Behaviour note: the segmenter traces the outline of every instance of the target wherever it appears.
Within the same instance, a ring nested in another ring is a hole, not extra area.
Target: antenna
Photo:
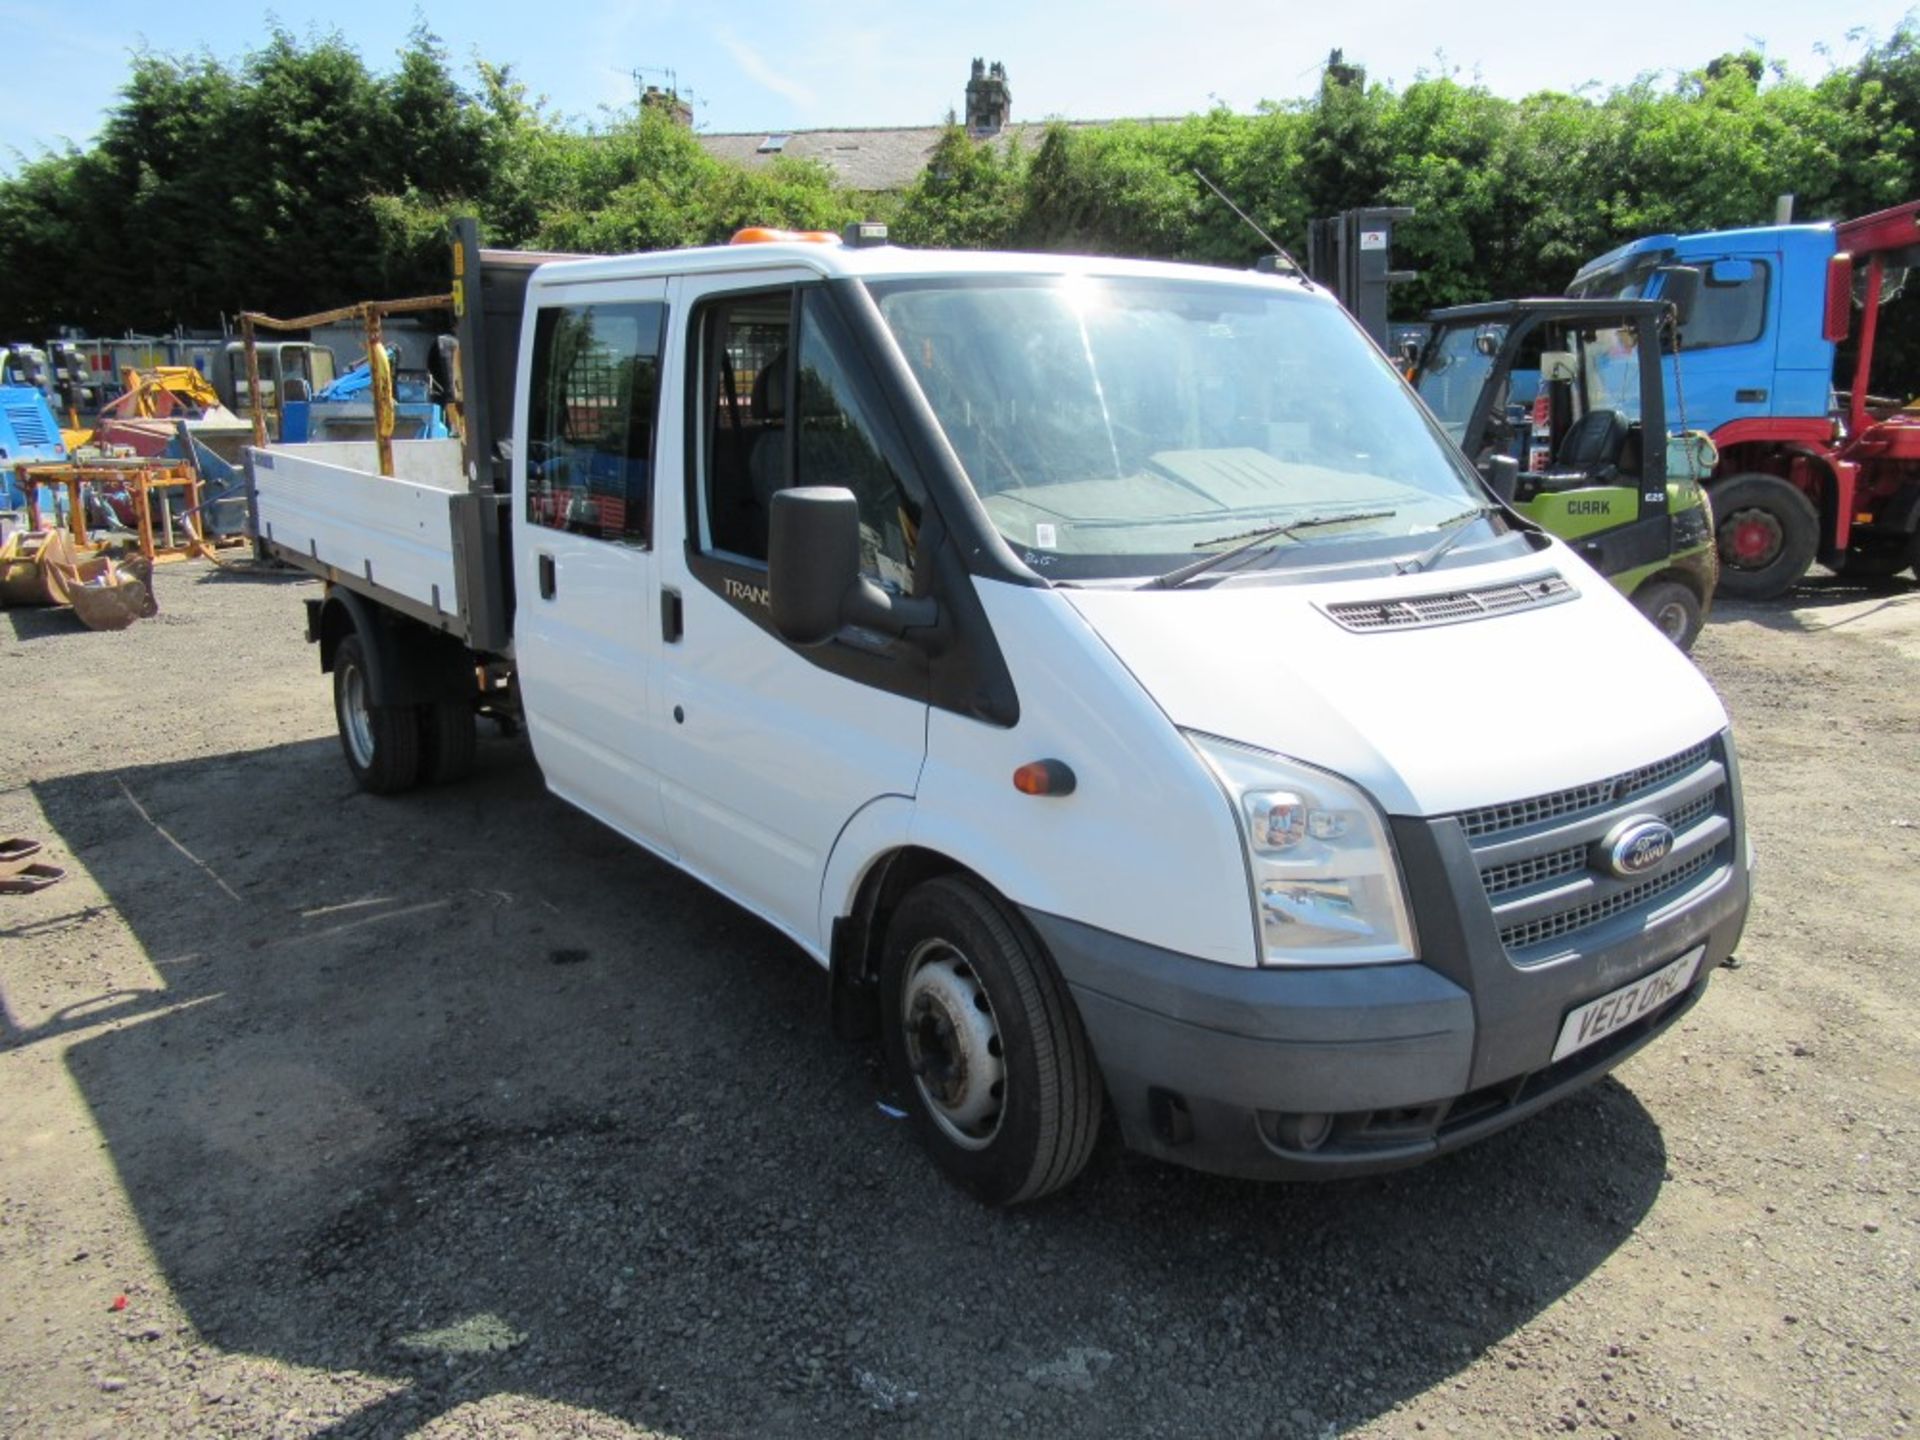
[[[629,74],[635,86],[636,98],[643,96],[647,87],[646,76],[659,77],[664,83],[661,88],[676,98],[695,102],[702,98],[690,90],[681,90],[678,84],[677,71],[674,67],[635,66],[630,69]]]
[[[1292,255],[1238,206],[1222,189],[1196,166],[1191,172],[1244,223],[1253,230],[1303,283],[1312,289],[1312,282],[1307,272]]]

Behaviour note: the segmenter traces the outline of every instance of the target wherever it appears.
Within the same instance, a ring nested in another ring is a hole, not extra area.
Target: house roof
[[[696,137],[709,155],[753,168],[767,165],[778,155],[824,163],[842,184],[859,191],[876,192],[904,190],[919,176],[948,127],[942,125],[931,126],[702,133]],[[1006,125],[994,139],[1003,145],[1017,138],[1028,150],[1038,145],[1049,122],[1027,122]],[[1099,128],[1119,123],[1165,123],[1147,119],[1134,122],[1104,120],[1059,122],[1075,129]],[[776,148],[766,148],[783,135],[787,138]]]

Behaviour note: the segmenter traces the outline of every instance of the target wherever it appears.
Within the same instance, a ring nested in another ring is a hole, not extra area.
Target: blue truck
[[[1690,427],[1708,432],[1721,456],[1707,486],[1715,510],[1721,594],[1750,600],[1777,597],[1801,579],[1816,559],[1849,576],[1880,579],[1920,563],[1920,413],[1907,403],[1869,394],[1879,309],[1920,257],[1920,200],[1840,224],[1799,224],[1640,238],[1592,260],[1577,273],[1567,293],[1581,298],[1659,298],[1675,267],[1694,267],[1704,279],[1684,326],[1677,376],[1667,367],[1667,404]],[[1854,338],[1850,374],[1835,376],[1841,346]]]

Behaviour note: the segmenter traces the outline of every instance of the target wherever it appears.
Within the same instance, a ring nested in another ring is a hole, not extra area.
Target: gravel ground
[[[985,1212],[943,1184],[880,1099],[874,1057],[829,1038],[819,974],[772,931],[548,797],[523,744],[486,739],[474,781],[387,802],[354,792],[333,738],[328,692],[301,637],[306,581],[191,565],[160,571],[161,616],[118,635],[85,633],[63,612],[0,615],[0,832],[42,836],[68,881],[0,908],[0,1433],[23,1435],[978,1435],[1852,1435],[1908,1434],[1917,1402],[1916,1099],[1920,1086],[1914,901],[1920,898],[1920,586],[1865,593],[1815,579],[1781,607],[1722,607],[1698,654],[1735,715],[1763,871],[1747,941],[1682,1028],[1585,1093],[1484,1145],[1404,1175],[1307,1189],[1222,1182],[1104,1152],[1064,1197],[1014,1213]]]

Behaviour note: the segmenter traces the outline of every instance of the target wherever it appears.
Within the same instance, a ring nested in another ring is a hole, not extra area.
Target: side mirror
[[[1659,267],[1655,273],[1662,277],[1660,297],[1675,307],[1678,324],[1683,328],[1690,322],[1696,307],[1703,277],[1699,269],[1691,266],[1670,265]]]
[[[1497,454],[1488,458],[1480,472],[1488,488],[1503,504],[1511,505],[1515,503],[1519,478],[1519,464],[1517,458],[1509,454]]]
[[[775,492],[771,503],[768,588],[773,624],[782,637],[799,646],[815,646],[831,641],[844,625],[853,625],[896,636],[933,625],[938,615],[933,600],[892,594],[861,574],[858,502],[852,492],[844,487],[804,486]]]

